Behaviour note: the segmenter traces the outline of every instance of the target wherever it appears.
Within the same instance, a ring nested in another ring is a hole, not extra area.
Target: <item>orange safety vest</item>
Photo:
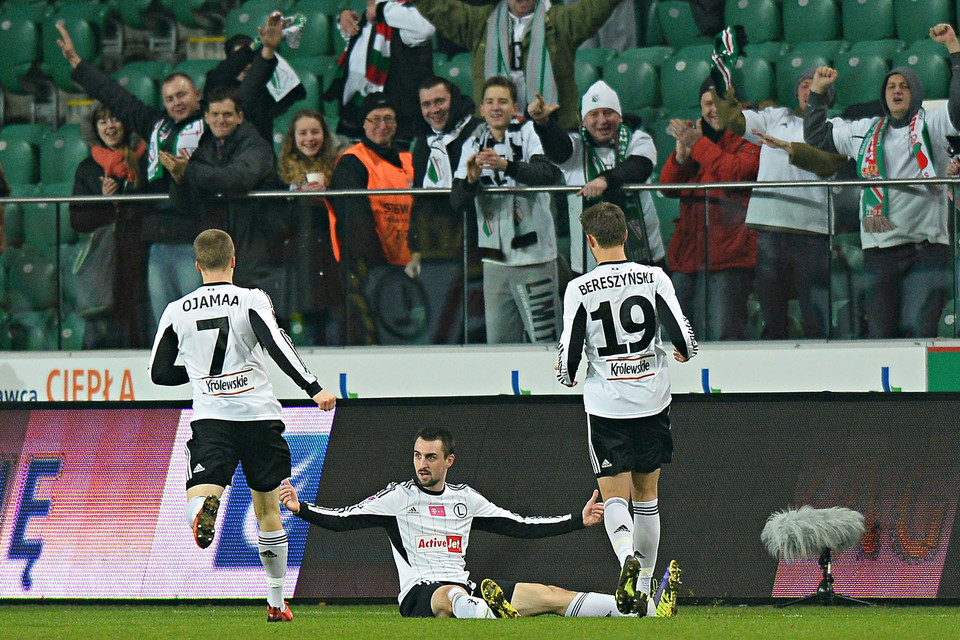
[[[404,266],[411,260],[411,254],[407,244],[410,222],[410,213],[413,202],[413,195],[378,195],[369,197],[375,225],[388,264]],[[356,156],[364,165],[368,172],[368,189],[406,189],[412,186],[414,178],[414,172],[411,152],[399,152],[402,169],[388,162],[361,143],[348,148],[344,153]]]

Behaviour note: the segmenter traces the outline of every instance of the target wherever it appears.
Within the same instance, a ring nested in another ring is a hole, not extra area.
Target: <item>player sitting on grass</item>
[[[444,617],[479,618],[533,616],[547,613],[576,617],[621,617],[614,596],[590,592],[574,592],[542,584],[483,580],[478,589],[465,567],[465,557],[472,528],[526,539],[553,536],[601,523],[604,507],[597,502],[598,492],[594,493],[583,509],[582,516],[524,517],[498,507],[466,484],[446,484],[446,475],[454,460],[454,438],[447,429],[426,426],[418,432],[413,451],[415,479],[400,483],[392,483],[375,495],[351,507],[330,508],[299,501],[296,491],[287,480],[281,485],[279,496],[284,506],[308,522],[333,531],[380,527],[387,530],[400,581],[400,614],[405,617]],[[640,616],[655,614],[655,602],[638,591],[633,609]]]

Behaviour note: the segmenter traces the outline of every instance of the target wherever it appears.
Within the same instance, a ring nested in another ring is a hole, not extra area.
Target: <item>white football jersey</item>
[[[688,359],[696,355],[698,346],[689,322],[684,315],[669,277],[659,267],[647,266],[628,261],[601,263],[593,270],[569,282],[564,297],[563,329],[558,347],[558,381],[567,386],[573,386],[582,355],[586,353],[588,366],[583,389],[584,405],[587,413],[608,418],[630,418],[656,415],[670,403],[670,383],[667,363],[672,354],[665,351],[659,327],[667,327],[674,347]]]
[[[570,515],[543,517],[524,517],[497,506],[467,485],[446,483],[441,493],[421,488],[414,480],[402,483],[393,483],[361,503],[346,508],[329,508],[302,502],[297,515],[308,522],[330,530],[341,531],[377,527],[383,527],[388,535],[399,576],[400,591],[398,601],[402,601],[412,587],[419,583],[440,581],[468,584],[469,573],[464,566],[471,528],[515,537],[532,538],[560,535],[583,527],[582,518]]]
[[[178,352],[192,387],[194,420],[209,419],[240,421],[280,419],[281,408],[267,375],[264,348],[268,349],[283,371],[311,396],[320,391],[320,386],[301,360],[285,332],[278,327],[269,297],[262,290],[244,288],[228,283],[210,283],[167,305],[161,317],[153,348],[149,370],[154,381],[175,371],[174,362]]]

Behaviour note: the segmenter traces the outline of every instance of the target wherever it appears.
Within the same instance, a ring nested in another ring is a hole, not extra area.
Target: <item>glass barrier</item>
[[[262,287],[272,298],[278,321],[298,346],[555,343],[559,335],[563,291],[568,281],[596,265],[578,222],[584,201],[572,187],[487,189],[490,196],[514,195],[533,204],[517,207],[507,230],[492,227],[501,220],[478,216],[475,207],[456,213],[449,204],[449,190],[327,191],[323,193],[263,192],[221,201],[220,219],[237,244],[237,284]],[[807,182],[640,185],[625,187],[620,203],[627,212],[629,257],[666,268],[699,340],[813,340],[901,338],[956,338],[957,256],[954,179],[869,181],[843,180]],[[15,188],[3,204],[5,249],[0,257],[0,350],[70,350],[150,347],[159,314],[167,303],[199,285],[190,245],[144,244],[143,218],[159,206],[168,206],[167,196],[73,197],[37,186]],[[884,221],[861,215],[860,197],[865,185],[886,195],[891,215]],[[906,219],[895,211],[905,202],[921,202]],[[375,225],[369,213],[372,201],[389,224]],[[78,221],[99,217],[109,222],[96,227]],[[534,221],[537,205],[550,213]]]

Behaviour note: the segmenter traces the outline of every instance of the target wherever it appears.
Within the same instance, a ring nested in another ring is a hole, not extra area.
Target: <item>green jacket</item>
[[[558,124],[565,129],[573,129],[579,124],[580,98],[575,82],[574,69],[575,51],[580,44],[597,33],[618,5],[621,0],[579,0],[571,5],[563,6],[558,1],[547,11],[545,40],[557,84],[559,108],[557,112]],[[472,71],[475,101],[479,105],[482,97],[480,93],[485,79],[484,61],[486,49],[486,34],[488,18],[496,5],[472,6],[458,0],[414,0],[414,6],[443,35],[472,53]],[[531,37],[529,32],[523,40],[523,52],[526,57]]]

